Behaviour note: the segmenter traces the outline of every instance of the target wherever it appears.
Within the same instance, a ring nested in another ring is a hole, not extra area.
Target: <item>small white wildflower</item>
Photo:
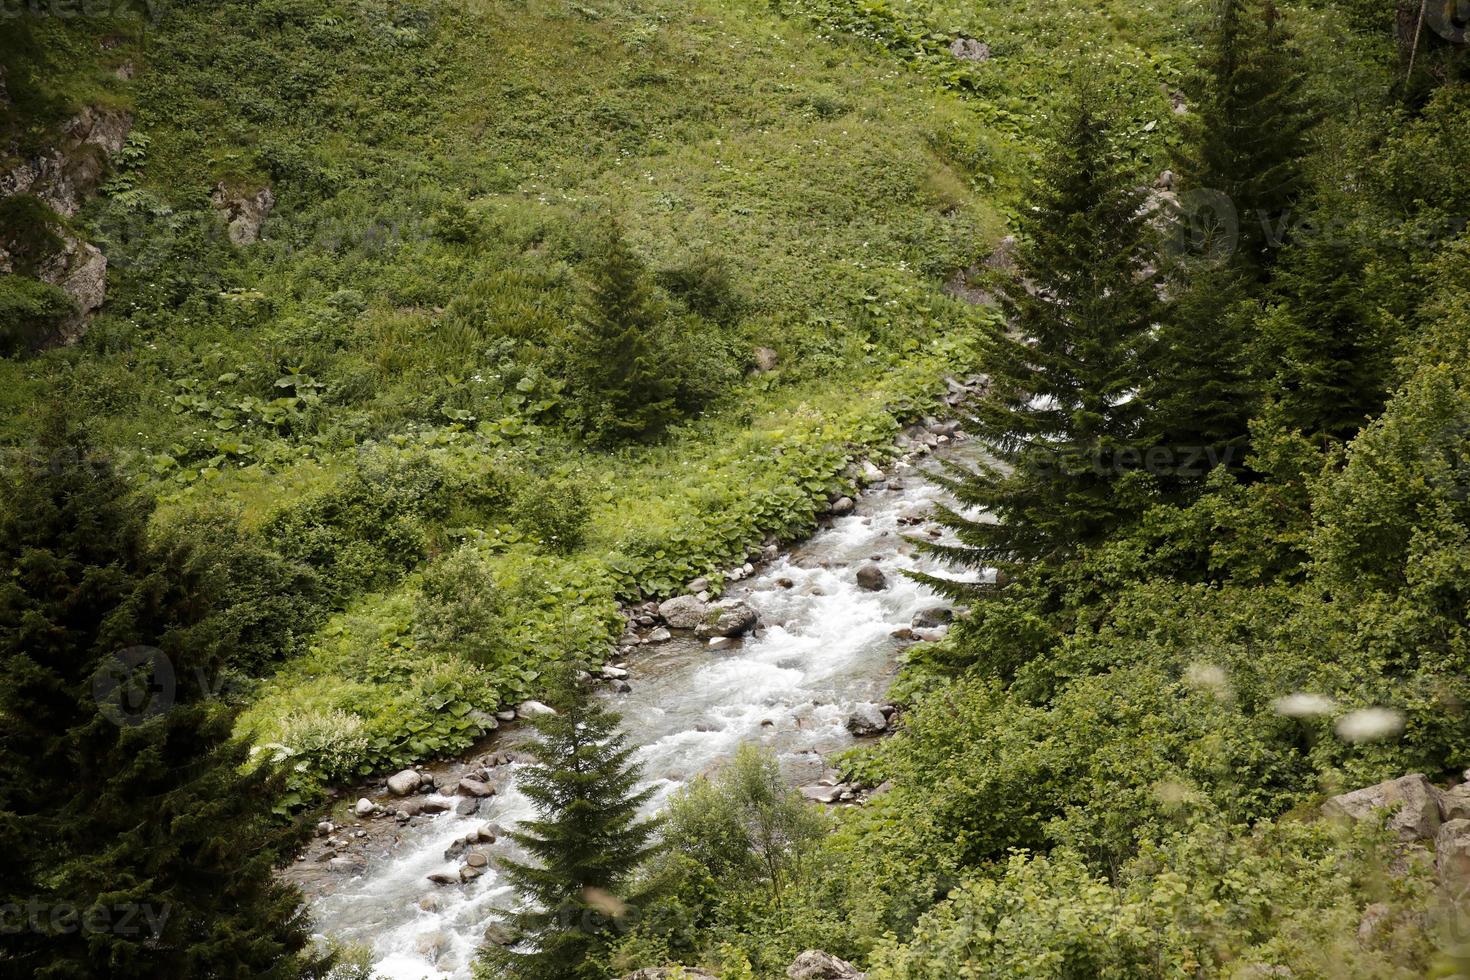
[[[1368,742],[1396,736],[1401,733],[1404,727],[1404,718],[1400,712],[1390,709],[1374,707],[1356,710],[1348,713],[1338,720],[1335,727],[1337,734],[1346,741],[1354,743]]]
[[[1302,718],[1331,714],[1336,708],[1335,702],[1331,699],[1321,695],[1299,692],[1274,700],[1272,707],[1277,714],[1285,717]]]

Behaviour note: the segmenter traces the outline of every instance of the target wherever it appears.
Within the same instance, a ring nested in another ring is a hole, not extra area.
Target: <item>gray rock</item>
[[[849,497],[845,496],[841,496],[831,503],[829,510],[831,514],[840,516],[851,513],[855,508],[855,502]]]
[[[375,809],[375,806],[372,801],[365,797],[359,799],[354,806],[354,814],[360,818],[364,818],[372,815]]]
[[[508,723],[516,720],[516,714],[514,710],[508,709],[495,712],[495,716],[497,720],[503,723]]]
[[[840,798],[842,791],[841,787],[819,783],[800,787],[799,792],[803,798],[810,801],[828,804],[834,803]]]
[[[1442,885],[1450,895],[1458,897],[1470,892],[1470,819],[1458,818],[1442,824],[1438,830],[1435,842],[1435,858],[1437,874]]]
[[[790,980],[865,980],[866,974],[861,972],[852,964],[819,950],[808,950],[799,955],[787,970],[787,975]]]
[[[708,612],[707,604],[693,595],[685,595],[672,598],[660,604],[659,613],[669,627],[680,629],[695,629],[703,622]]]
[[[667,642],[672,639],[672,634],[668,628],[662,627],[658,627],[651,631],[647,637],[647,642],[651,644],[657,644]]]
[[[870,461],[864,460],[862,464],[862,475],[865,482],[870,484],[880,482],[885,479],[885,472]]]
[[[958,60],[969,62],[982,63],[990,60],[991,54],[988,44],[971,38],[958,38],[951,42],[949,49],[952,56]]]
[[[489,862],[489,858],[483,851],[477,850],[469,850],[465,855],[465,862],[468,866],[478,868],[484,868],[488,866]]]
[[[776,351],[768,347],[756,347],[752,353],[752,359],[757,373],[767,373],[775,370],[779,365],[779,357]]]
[[[365,869],[364,863],[357,859],[341,856],[330,858],[326,863],[328,870],[338,873],[359,873]]]
[[[911,624],[914,629],[931,629],[947,624],[953,620],[953,610],[947,607],[937,606],[921,610],[914,615]]]
[[[508,925],[502,922],[492,922],[486,926],[483,935],[484,944],[506,947],[514,945],[517,940],[515,931]]]
[[[541,702],[533,700],[528,700],[518,705],[516,709],[516,716],[521,719],[527,719],[557,714],[556,710]]]
[[[621,680],[626,679],[629,675],[626,669],[610,666],[604,666],[601,672],[604,679],[613,680]]]
[[[464,855],[468,849],[470,843],[465,836],[453,841],[443,853],[444,860],[448,861],[452,861],[456,860]]]
[[[450,943],[449,936],[444,932],[438,930],[422,934],[416,939],[416,949],[418,953],[431,961],[437,961],[449,947]]]
[[[883,572],[877,565],[869,564],[859,568],[856,574],[857,585],[864,591],[882,591],[888,587],[887,579]]]
[[[427,876],[428,880],[440,886],[457,883],[458,879],[454,876],[444,873],[433,873]]]
[[[759,623],[759,614],[745,602],[735,601],[720,604],[709,609],[704,619],[697,627],[697,634],[703,637],[736,637],[751,632]]]
[[[458,872],[460,881],[467,883],[482,876],[486,873],[484,868],[466,865],[461,867]]]
[[[888,728],[888,720],[878,705],[871,703],[862,703],[854,706],[846,722],[846,729],[856,737],[870,737],[885,733]]]
[[[712,651],[718,651],[732,648],[736,642],[733,638],[727,637],[714,637],[709,640],[707,648]]]
[[[223,180],[215,186],[211,199],[215,209],[224,214],[227,223],[229,240],[236,246],[249,245],[259,240],[261,228],[276,202],[273,192],[268,186],[252,192],[230,189]]]
[[[1423,774],[1412,774],[1331,798],[1323,806],[1323,812],[1327,817],[1359,821],[1378,818],[1384,810],[1393,810],[1387,826],[1403,841],[1411,842],[1434,839],[1440,827],[1441,820],[1437,790]]]
[[[471,816],[477,814],[481,806],[481,800],[473,796],[466,796],[459,801],[455,807],[456,814],[460,816]]]
[[[1365,946],[1371,946],[1376,943],[1383,928],[1391,913],[1390,907],[1383,903],[1372,903],[1365,908],[1357,930],[1358,941]]]
[[[483,798],[491,796],[496,792],[495,788],[480,780],[469,778],[464,778],[459,781],[457,788],[460,795]]]
[[[710,590],[710,583],[707,577],[699,577],[688,583],[686,587],[686,592],[690,594],[695,594]]]
[[[445,802],[437,800],[425,800],[420,805],[420,812],[430,815],[434,815],[446,812],[450,809],[450,805]]]
[[[419,772],[413,769],[405,769],[388,778],[387,783],[388,789],[398,796],[408,796],[417,790],[421,781],[421,776]]]
[[[1441,817],[1444,822],[1459,819],[1470,819],[1470,782],[1440,793],[1439,798]]]

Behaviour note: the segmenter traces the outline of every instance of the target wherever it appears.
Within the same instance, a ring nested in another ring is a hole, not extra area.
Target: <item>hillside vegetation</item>
[[[987,397],[963,410],[999,464],[948,476],[959,501],[992,513],[941,512],[960,544],[936,550],[956,567],[999,568],[994,586],[929,580],[969,609],[943,641],[913,646],[895,689],[900,731],[843,759],[845,779],[884,792],[836,814],[794,805],[760,754],[748,751],[674,802],[658,854],[598,855],[648,914],[578,941],[548,976],[617,977],[651,965],[715,970],[722,978],[780,977],[801,951],[822,948],[886,980],[975,977],[1453,977],[1470,975],[1459,837],[1320,818],[1327,797],[1416,772],[1449,787],[1470,767],[1470,492],[1469,104],[1464,46],[1430,28],[1406,51],[1394,12],[1371,3],[1133,0],[1070,7],[905,0],[403,0],[226,0],[71,18],[32,12],[5,23],[0,173],[74,141],[77,118],[124,122],[116,149],[70,146],[94,188],[70,215],[38,189],[0,199],[0,438],[9,450],[0,542],[16,570],[0,597],[6,663],[0,824],[27,844],[0,862],[10,898],[107,895],[110,873],[55,875],[52,866],[124,868],[139,896],[247,846],[289,853],[281,824],[336,786],[467,748],[510,706],[616,651],[627,603],[666,596],[810,531],[908,422],[948,411],[946,378],[988,375]],[[139,643],[208,667],[211,691],[138,728],[105,725],[87,694],[111,650]],[[186,835],[182,858],[158,840],[93,861],[99,839],[189,816],[202,794],[261,786],[239,841]],[[239,889],[274,926],[249,955],[288,976],[326,975],[258,854]],[[47,277],[84,242],[107,256],[106,298],[75,343],[75,301]],[[78,830],[33,773],[92,772],[124,812]],[[140,975],[150,949],[71,939],[54,976]],[[174,798],[119,759],[216,758],[215,775]],[[0,966],[49,963],[46,939],[24,932]],[[243,949],[223,942],[189,966],[203,975]],[[247,750],[283,768],[236,783]],[[493,957],[485,976],[518,976],[514,957]],[[567,890],[522,868],[543,895]],[[1238,223],[1212,224],[1222,196]],[[182,918],[177,948],[198,952]],[[633,785],[619,755],[610,782]]]

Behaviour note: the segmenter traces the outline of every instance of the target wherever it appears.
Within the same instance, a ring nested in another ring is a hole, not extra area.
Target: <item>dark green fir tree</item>
[[[1183,251],[1235,263],[1256,279],[1264,279],[1280,247],[1286,242],[1303,189],[1303,162],[1308,152],[1308,134],[1315,121],[1302,94],[1305,72],[1293,41],[1271,0],[1219,0],[1201,65],[1199,105],[1186,117],[1187,141],[1178,162]]]
[[[613,443],[647,438],[658,434],[675,417],[675,381],[655,362],[654,347],[657,332],[666,319],[667,310],[657,294],[651,274],[629,245],[616,224],[607,227],[590,262],[588,295],[577,327],[576,340],[580,376],[596,409],[588,416],[588,431],[600,441]]]
[[[637,791],[639,772],[619,725],[620,718],[603,706],[590,685],[567,677],[558,684],[557,713],[536,720],[538,738],[530,748],[536,762],[522,773],[519,786],[536,807],[540,818],[523,822],[509,837],[527,853],[529,861],[502,861],[500,869],[517,891],[522,906],[507,916],[520,945],[489,954],[483,965],[485,975],[520,980],[606,980],[600,957],[653,896],[653,886],[636,882],[637,870],[656,852],[656,820],[640,818],[639,811],[651,797],[652,790]]]
[[[1147,426],[1151,470],[1160,476],[1164,490],[1180,491],[1199,485],[1216,466],[1242,471],[1249,449],[1249,423],[1260,407],[1261,384],[1257,379],[1255,333],[1261,307],[1253,281],[1236,263],[1198,259],[1174,268],[1180,292],[1170,305],[1153,345],[1149,379],[1143,390],[1150,411]]]
[[[1136,174],[1112,135],[1110,102],[1096,85],[1084,84],[1059,118],[1054,143],[1046,153],[1031,206],[1022,210],[1013,274],[997,285],[1009,330],[998,338],[991,360],[991,389],[978,405],[972,425],[995,459],[972,471],[953,470],[947,483],[961,504],[988,512],[983,519],[969,519],[954,510],[943,509],[939,519],[959,536],[958,546],[930,546],[948,559],[967,566],[998,566],[1053,557],[1107,534],[1131,509],[1118,490],[1142,465],[1138,442],[1145,415],[1139,392],[1144,383],[1150,337],[1160,315],[1153,236],[1147,224]]]
[[[300,895],[273,873],[297,835],[271,818],[280,775],[247,764],[247,748],[232,739],[232,715],[215,691],[235,641],[229,619],[217,615],[218,565],[211,555],[185,544],[152,541],[146,531],[151,509],[63,421],[52,419],[29,456],[12,457],[0,493],[0,656],[6,679],[0,690],[0,900],[6,917],[0,932],[0,976],[75,980],[145,978],[293,978],[322,976],[328,965],[308,951],[310,934]]]

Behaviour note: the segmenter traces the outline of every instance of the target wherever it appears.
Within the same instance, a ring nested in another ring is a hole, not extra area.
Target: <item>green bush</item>
[[[0,356],[12,356],[32,351],[52,335],[65,317],[75,312],[75,305],[67,294],[57,287],[22,276],[12,275],[0,275]]]

